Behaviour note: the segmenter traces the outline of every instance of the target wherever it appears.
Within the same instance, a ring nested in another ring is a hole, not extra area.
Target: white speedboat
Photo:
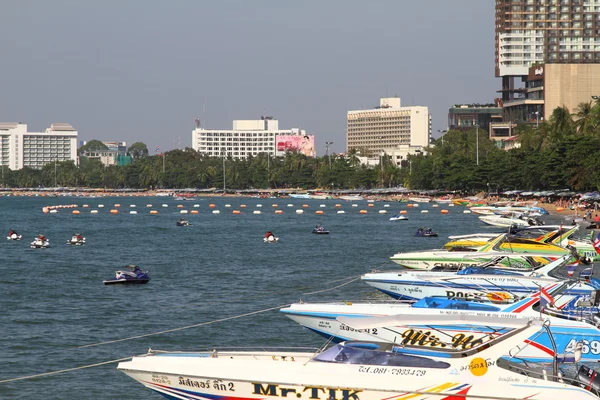
[[[489,225],[506,228],[513,226],[522,227],[528,226],[537,225],[537,224],[533,218],[521,218],[514,215],[484,215],[479,217],[478,217],[481,221]]]
[[[388,219],[391,221],[395,221],[408,220],[408,218],[402,215],[396,214],[398,215],[394,215]]]
[[[468,323],[483,326],[504,325],[505,331],[485,343],[474,343],[470,349],[454,349],[450,347],[434,347],[424,355],[414,355],[404,351],[419,346],[374,342],[344,342],[322,352],[249,350],[193,352],[172,352],[150,351],[145,355],[133,357],[131,361],[119,362],[118,369],[151,390],[171,399],[215,399],[260,400],[271,398],[325,400],[438,399],[491,400],[518,399],[555,400],[559,398],[572,400],[599,399],[590,390],[596,389],[596,372],[585,365],[571,371],[559,373],[557,364],[549,370],[535,363],[525,364],[516,360],[527,339],[546,327],[541,319],[523,320],[503,320],[496,317],[479,317],[476,321],[463,316],[441,316],[437,322],[443,324]],[[369,329],[378,323],[372,319],[354,318],[339,318],[341,322],[355,329]],[[417,317],[409,323],[416,325],[431,322],[422,317]],[[580,352],[576,351],[573,357],[576,362]]]
[[[478,267],[468,267],[458,272],[412,271],[408,270],[384,272],[377,271],[365,274],[360,278],[367,284],[392,297],[402,300],[419,300],[425,297],[444,297],[450,299],[498,299],[504,301],[537,292],[540,288],[564,279],[556,275],[556,271],[567,267],[571,257],[566,255],[544,266],[531,271],[518,272],[495,268],[496,260]],[[583,295],[590,294],[592,290],[600,289],[600,280],[592,276],[587,283],[582,283],[567,293],[573,295]]]
[[[427,203],[431,202],[431,198],[427,197],[409,197],[409,199],[407,199],[411,202],[420,203]]]
[[[279,310],[288,317],[303,326],[325,337],[336,341],[353,340],[374,340],[404,344],[410,342],[422,347],[421,351],[437,346],[459,348],[466,348],[476,342],[486,342],[498,334],[498,328],[474,329],[470,326],[461,325],[451,326],[438,325],[434,322],[438,316],[449,313],[460,315],[485,316],[497,312],[501,318],[518,319],[530,319],[542,315],[548,322],[558,353],[569,353],[577,342],[582,342],[587,346],[582,356],[586,361],[595,362],[600,361],[600,352],[593,351],[594,348],[600,349],[600,330],[597,326],[600,321],[598,303],[600,291],[593,291],[589,301],[586,296],[575,296],[561,294],[570,286],[578,283],[563,284],[554,283],[543,289],[544,293],[552,299],[552,304],[540,305],[540,292],[532,294],[517,301],[471,301],[430,297],[422,299],[415,303],[397,302],[358,303],[354,302],[320,303],[297,303]],[[529,339],[536,345],[525,348],[520,357],[527,361],[542,361],[551,362],[553,353],[549,335],[543,333]],[[395,320],[390,318],[389,325],[371,329],[357,330],[341,323],[336,318],[341,317],[366,317],[395,316]],[[416,315],[428,316],[432,322],[416,326],[406,325],[403,320],[409,320]]]

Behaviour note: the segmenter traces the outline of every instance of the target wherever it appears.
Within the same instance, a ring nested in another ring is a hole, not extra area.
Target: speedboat
[[[382,272],[378,271],[364,274],[361,278],[365,283],[390,296],[400,300],[419,300],[425,297],[444,297],[450,299],[473,299],[477,300],[497,297],[503,300],[507,300],[538,292],[540,288],[565,279],[557,275],[558,270],[566,268],[570,262],[570,256],[566,255],[544,266],[529,270],[515,268],[511,270],[505,267],[496,259],[478,266],[469,266],[457,272],[449,271],[415,271],[409,270]],[[591,276],[588,281],[579,284],[565,293],[571,295],[589,295],[593,290],[600,289],[600,280]]]
[[[454,266],[457,268],[489,261],[500,255],[507,255],[509,259],[513,259],[513,265],[521,263],[523,268],[529,268],[529,261],[523,260],[530,256],[527,253],[533,250],[524,250],[519,252],[509,246],[502,248],[503,244],[507,239],[507,234],[501,234],[482,247],[477,249],[472,249],[468,248],[450,251],[445,249],[439,249],[408,252],[398,252],[389,259],[406,268],[421,270],[431,270],[437,267],[450,267]],[[543,256],[533,258],[535,262],[544,264],[561,256],[566,254],[570,254],[574,257],[579,257],[574,251],[563,248],[559,246],[547,244],[536,244],[540,249],[538,254],[543,254]],[[508,259],[504,259],[501,263],[506,264]]]
[[[274,236],[268,236],[270,237],[265,237],[263,238],[265,243],[274,243],[278,242],[279,238]]]
[[[114,284],[144,284],[149,282],[150,278],[147,271],[141,270],[138,266],[134,265],[126,265],[127,270],[121,270],[115,271],[115,277],[116,278],[102,281],[105,285]]]
[[[23,236],[15,232],[11,231],[7,236],[7,240],[21,240]]]
[[[49,239],[45,238],[45,236],[41,235],[37,236],[34,241],[30,243],[30,247],[33,248],[46,248],[50,247]]]
[[[517,358],[529,338],[547,327],[542,319],[520,320],[503,319],[496,317],[479,317],[475,320],[466,316],[443,315],[436,322],[450,326],[457,322],[479,326],[501,326],[505,328],[486,343],[475,343],[467,349],[437,346],[432,346],[426,351],[417,343],[397,344],[374,341],[344,342],[322,351],[285,351],[248,349],[222,350],[217,349],[201,352],[170,352],[151,350],[146,354],[118,364],[118,369],[146,387],[168,398],[177,399],[225,399],[262,400],[266,398],[286,398],[323,400],[332,399],[347,400],[416,399],[478,399],[483,400],[516,399],[554,400],[561,398],[572,400],[599,399],[596,394],[600,379],[595,370],[585,365],[566,364],[555,355],[552,366],[536,363],[521,363]],[[356,329],[370,329],[379,324],[371,318],[340,318],[340,322]],[[416,316],[408,323],[416,325],[432,322],[421,316]],[[580,362],[581,350],[577,347],[569,361]],[[420,355],[410,354],[415,350],[422,350]],[[423,341],[435,341],[426,337]],[[576,368],[565,369],[572,365]]]
[[[536,219],[532,217],[528,217],[522,214],[521,215],[513,214],[505,214],[501,215],[485,215],[478,217],[481,221],[489,225],[500,227],[509,227],[513,226],[522,227],[528,226],[541,225],[541,222]]]
[[[184,219],[181,219],[176,222],[176,226],[194,226],[188,222],[188,221]]]
[[[73,235],[71,239],[66,242],[67,244],[77,246],[81,246],[85,245],[86,241],[85,237],[83,237],[79,234],[75,234],[77,235]]]
[[[575,281],[567,283],[553,283],[535,294],[531,294],[517,301],[483,300],[473,301],[462,299],[449,299],[437,297],[426,297],[414,303],[400,302],[359,303],[353,302],[319,303],[296,303],[279,311],[301,325],[325,337],[336,341],[353,340],[374,340],[404,344],[411,342],[426,349],[439,346],[464,349],[479,341],[486,342],[498,334],[498,329],[483,328],[477,330],[465,325],[442,326],[435,323],[437,317],[444,314],[480,316],[498,312],[500,318],[517,319],[529,319],[542,315],[549,325],[557,350],[561,353],[570,353],[578,342],[583,342],[587,347],[582,356],[586,361],[595,362],[600,361],[600,351],[592,351],[593,347],[600,350],[600,315],[598,305],[600,298],[600,291],[596,290],[589,296],[563,295],[567,288],[579,284]],[[535,345],[523,350],[519,357],[526,361],[552,361],[550,337],[543,332],[529,339]],[[378,317],[389,316],[389,324],[378,328],[355,330],[339,322],[337,317]],[[431,322],[416,326],[407,325],[402,321],[409,320],[416,315],[429,316]],[[552,303],[544,303],[540,296],[542,292]]]
[[[397,221],[404,220],[408,220],[408,218],[402,215],[396,214],[389,218],[390,221]]]
[[[318,225],[312,230],[313,235],[314,234],[329,234],[330,232],[323,227],[324,226]]]
[[[414,236],[419,237],[437,237],[439,233],[433,232],[431,228],[419,228],[416,232]]]

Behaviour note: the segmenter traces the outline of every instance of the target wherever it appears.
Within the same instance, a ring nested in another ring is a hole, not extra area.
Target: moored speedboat
[[[104,285],[117,284],[144,284],[149,282],[150,278],[147,271],[141,270],[138,266],[134,265],[128,265],[126,270],[119,270],[115,272],[115,278],[103,281]]]
[[[501,325],[507,328],[497,336],[484,343],[474,343],[469,349],[453,349],[449,347],[433,347],[423,355],[408,354],[405,349],[419,348],[410,343],[403,345],[375,342],[344,342],[322,352],[232,351],[214,351],[191,353],[150,351],[146,355],[133,357],[131,361],[119,363],[118,369],[148,388],[172,399],[219,399],[230,398],[256,400],[272,397],[323,400],[331,399],[350,400],[413,399],[477,399],[481,400],[516,399],[554,400],[565,397],[570,400],[599,399],[596,395],[579,386],[590,387],[590,379],[579,382],[576,372],[560,378],[556,367],[549,372],[540,365],[517,363],[513,357],[518,356],[524,341],[546,327],[540,319],[513,321],[481,316],[477,321],[468,320],[469,323],[487,326]],[[339,321],[353,327],[375,323],[359,318],[347,318]],[[457,319],[445,316],[441,322],[450,324]],[[415,318],[412,322],[417,324],[426,322],[424,318]],[[577,352],[573,358],[577,361]]]
[[[467,267],[458,272],[447,271],[441,272],[430,271],[426,272],[409,270],[382,272],[377,271],[365,274],[361,278],[364,282],[386,294],[401,300],[417,300],[427,297],[437,297],[441,296],[450,299],[460,298],[469,299],[485,299],[492,293],[505,300],[538,292],[540,288],[564,279],[556,276],[556,270],[568,267],[570,256],[566,255],[544,266],[518,272],[518,268],[510,270],[506,268],[497,268],[500,259],[475,267]],[[573,295],[589,295],[593,290],[600,289],[600,280],[592,276],[587,282],[569,290],[566,294]]]
[[[585,361],[596,362],[600,361],[600,352],[590,350],[594,348],[600,348],[600,330],[597,326],[600,319],[598,304],[599,290],[594,291],[588,300],[587,296],[572,296],[563,294],[567,287],[579,284],[573,282],[566,284],[555,283],[543,288],[543,294],[552,302],[544,304],[539,292],[522,298],[517,301],[504,301],[490,292],[489,298],[476,301],[465,299],[448,299],[437,297],[426,297],[414,303],[390,302],[363,303],[349,302],[323,303],[296,303],[279,311],[301,325],[321,335],[336,341],[353,340],[374,340],[404,344],[411,342],[419,345],[426,349],[439,346],[456,348],[468,346],[475,341],[487,341],[497,335],[499,328],[474,329],[470,326],[460,324],[449,326],[436,323],[436,318],[445,313],[456,315],[489,315],[497,312],[501,318],[518,319],[530,319],[541,315],[548,322],[558,353],[570,353],[577,342],[586,342],[588,347],[582,356]],[[544,332],[529,339],[534,345],[523,350],[519,356],[525,361],[552,361],[550,337]],[[337,317],[377,317],[389,316],[389,323],[377,328],[361,330],[353,329],[339,322]],[[429,322],[416,326],[407,325],[402,321],[409,320],[416,315],[429,316]]]

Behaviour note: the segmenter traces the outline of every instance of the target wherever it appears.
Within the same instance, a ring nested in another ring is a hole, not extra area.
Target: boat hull
[[[496,372],[495,360],[478,359],[485,365],[478,366],[484,373],[474,372],[473,364],[465,360],[465,365],[457,365],[452,375],[446,370],[434,368],[400,367],[384,367],[362,364],[332,364],[325,362],[313,362],[304,355],[291,353],[269,353],[265,356],[260,352],[244,358],[223,354],[213,358],[210,354],[184,353],[134,357],[132,361],[119,363],[118,369],[148,388],[170,399],[262,400],[266,398],[298,400],[382,400],[386,399],[439,400],[459,399],[464,400],[497,400],[500,393],[508,394],[506,399],[519,399],[554,400],[565,397],[571,400],[598,399],[583,388],[552,382],[545,382],[542,386],[534,379],[518,379],[515,373]]]
[[[106,285],[115,285],[119,284],[123,285],[134,284],[145,284],[149,282],[150,278],[146,278],[142,279],[118,279],[106,280],[102,282]]]

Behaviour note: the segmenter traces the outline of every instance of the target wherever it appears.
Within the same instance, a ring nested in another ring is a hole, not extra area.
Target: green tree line
[[[40,170],[25,168],[14,171],[2,168],[2,185],[6,187],[80,187],[118,189],[122,188],[143,189],[164,188],[168,189],[193,188],[262,189],[277,188],[368,189],[404,186],[416,190],[434,189],[471,191],[490,191],[514,189],[587,191],[600,189],[600,102],[580,104],[572,115],[565,107],[556,108],[549,118],[536,125],[520,125],[515,129],[520,147],[506,151],[498,148],[482,129],[466,131],[451,130],[441,139],[433,140],[432,146],[423,154],[411,155],[397,167],[388,156],[381,156],[378,165],[369,167],[360,163],[357,149],[350,149],[347,154],[311,158],[297,152],[290,152],[281,157],[270,156],[265,153],[243,159],[208,157],[189,148],[172,150],[160,155],[149,155],[146,144],[139,142],[132,144],[128,150],[134,162],[126,166],[104,166],[99,160],[83,157],[84,151],[105,150],[101,142],[93,140],[80,149],[80,166],[71,161],[48,163]]]

